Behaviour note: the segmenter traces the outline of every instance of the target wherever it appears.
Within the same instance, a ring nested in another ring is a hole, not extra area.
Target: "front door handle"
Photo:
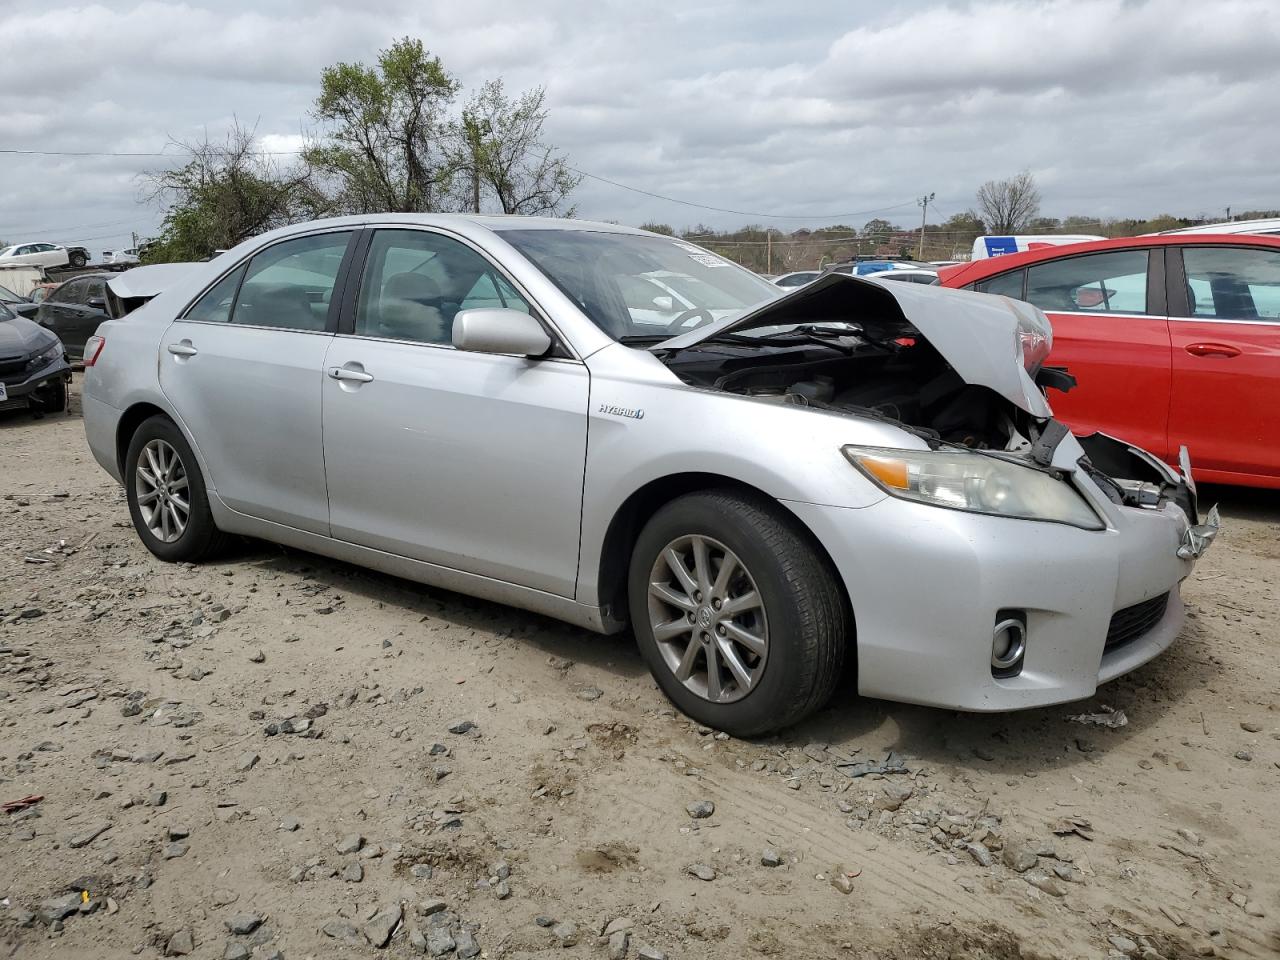
[[[190,357],[195,355],[199,352],[189,340],[184,340],[178,343],[168,344],[167,351],[176,356],[183,357]]]
[[[1198,342],[1186,345],[1184,349],[1188,354],[1201,357],[1217,356],[1229,358],[1238,356],[1242,352],[1239,348],[1226,344],[1207,342]]]
[[[363,383],[374,381],[374,376],[362,370],[354,369],[347,367],[330,367],[327,374],[333,379],[341,381],[353,381]]]

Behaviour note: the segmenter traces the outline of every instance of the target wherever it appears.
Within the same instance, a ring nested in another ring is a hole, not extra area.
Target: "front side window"
[[[440,234],[411,230],[378,230],[373,236],[360,285],[353,332],[357,335],[444,345],[452,344],[453,319],[462,309],[507,308],[530,313],[529,305],[483,256],[459,241]]]
[[[305,236],[275,244],[257,254],[250,260],[230,317],[230,322],[237,324],[318,332],[325,331],[333,291],[350,235],[344,232]]]
[[[1025,300],[1047,312],[1122,313],[1141,314],[1147,310],[1147,275],[1149,255],[1145,249],[1109,252],[1068,258],[1035,265],[1028,268]]]
[[[1189,307],[1191,316],[1241,320],[1280,321],[1280,250],[1221,247],[1184,248],[1183,259],[1189,291]]]
[[[99,300],[105,303],[106,297],[106,281],[101,277],[88,279],[86,287],[86,303],[91,300]]]
[[[688,242],[673,238],[575,229],[536,230],[518,228],[501,230],[499,234],[554,283],[599,328],[613,338],[665,339],[714,319],[741,314],[753,307],[781,296],[778,287],[751,272]]]

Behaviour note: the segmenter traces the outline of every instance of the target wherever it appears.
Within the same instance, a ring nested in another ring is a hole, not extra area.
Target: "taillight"
[[[94,366],[102,351],[105,345],[105,337],[94,335],[89,338],[86,342],[84,352],[84,367],[87,368]]]

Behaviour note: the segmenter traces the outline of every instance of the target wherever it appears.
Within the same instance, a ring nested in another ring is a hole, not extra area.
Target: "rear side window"
[[[1109,252],[1068,258],[1028,267],[1025,300],[1047,312],[1119,313],[1141,314],[1147,312],[1147,277],[1149,254],[1144,250]]]
[[[201,297],[186,314],[185,319],[199,322],[224,323],[230,320],[234,298],[248,265],[243,265],[225,276]]]
[[[1025,270],[1016,270],[990,278],[975,285],[975,289],[980,292],[1022,300],[1024,295],[1023,290]]]
[[[306,236],[273,245],[251,258],[231,315],[231,323],[238,324],[319,332],[325,331],[333,291],[350,235],[346,232]]]
[[[72,280],[57,288],[48,299],[56,303],[77,304],[83,304],[87,296],[87,282],[83,280]]]
[[[1184,248],[1183,259],[1189,291],[1188,298],[1191,316],[1241,320],[1280,321],[1280,251],[1229,247]]]

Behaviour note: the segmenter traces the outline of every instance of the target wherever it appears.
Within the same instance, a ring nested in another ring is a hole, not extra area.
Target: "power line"
[[[587,178],[638,194],[676,204],[709,211],[749,217],[790,220],[836,220],[892,210],[912,205],[914,200],[853,212],[808,214],[787,214],[746,211],[693,202],[632,186],[570,166],[571,170]],[[0,148],[0,155],[88,158],[92,157],[113,158],[159,158],[176,159],[179,155],[173,153],[155,152],[87,151],[52,151],[16,148]],[[283,151],[246,151],[261,156],[296,156],[302,154],[300,150]]]
[[[708,205],[680,199],[635,187],[593,174],[570,165],[569,169],[585,177],[626,190],[665,201],[710,211],[750,217],[793,220],[810,220],[817,219],[836,220],[896,209],[916,203],[914,199],[899,203],[860,211],[824,214],[786,214],[751,212]]]

